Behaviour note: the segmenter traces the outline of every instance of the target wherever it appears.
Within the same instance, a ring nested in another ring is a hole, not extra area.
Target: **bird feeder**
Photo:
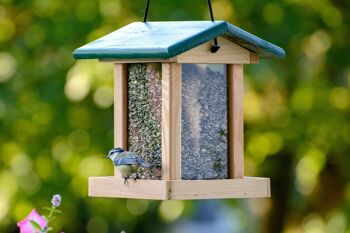
[[[77,59],[97,59],[114,65],[114,146],[135,152],[152,164],[153,169],[142,174],[143,179],[124,185],[124,181],[116,169],[113,177],[89,177],[89,196],[164,200],[175,199],[247,198],[270,197],[270,182],[268,178],[244,177],[243,65],[259,63],[260,58],[282,58],[286,55],[281,48],[257,37],[225,21],[192,21],[187,22],[135,22],[75,50],[73,56]],[[213,48],[213,44],[220,46],[219,50]]]

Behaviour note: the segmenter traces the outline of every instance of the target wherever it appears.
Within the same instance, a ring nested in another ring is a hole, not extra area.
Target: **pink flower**
[[[39,231],[38,230],[34,228],[30,221],[31,220],[32,220],[38,223],[42,229],[47,224],[46,220],[37,213],[35,209],[33,209],[29,215],[23,220],[17,223],[17,225],[20,229],[20,233],[39,233]]]

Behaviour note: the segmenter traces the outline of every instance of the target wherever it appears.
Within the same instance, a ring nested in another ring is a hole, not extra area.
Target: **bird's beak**
[[[107,156],[102,156],[102,158],[110,158]]]

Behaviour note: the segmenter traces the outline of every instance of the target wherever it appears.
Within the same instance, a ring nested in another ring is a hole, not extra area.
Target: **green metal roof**
[[[211,40],[219,36],[223,36],[228,39],[241,46],[258,54],[260,58],[284,58],[285,54],[284,50],[277,46],[251,34],[231,24],[224,21],[173,21],[171,22],[146,22],[148,23],[138,22],[132,23],[75,50],[73,54],[75,59],[99,59],[108,58],[125,59],[170,58],[180,54]]]

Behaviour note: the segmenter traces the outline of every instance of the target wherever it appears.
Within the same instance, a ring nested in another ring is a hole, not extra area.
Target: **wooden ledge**
[[[129,180],[129,185],[125,187],[123,179],[116,177],[89,177],[89,196],[94,197],[104,197],[125,198],[142,199],[165,200],[184,200],[207,199],[243,198],[253,198],[270,197],[270,182],[269,178],[245,177],[241,179],[201,180],[172,180],[168,181],[162,180],[137,180],[135,183],[133,180]]]

